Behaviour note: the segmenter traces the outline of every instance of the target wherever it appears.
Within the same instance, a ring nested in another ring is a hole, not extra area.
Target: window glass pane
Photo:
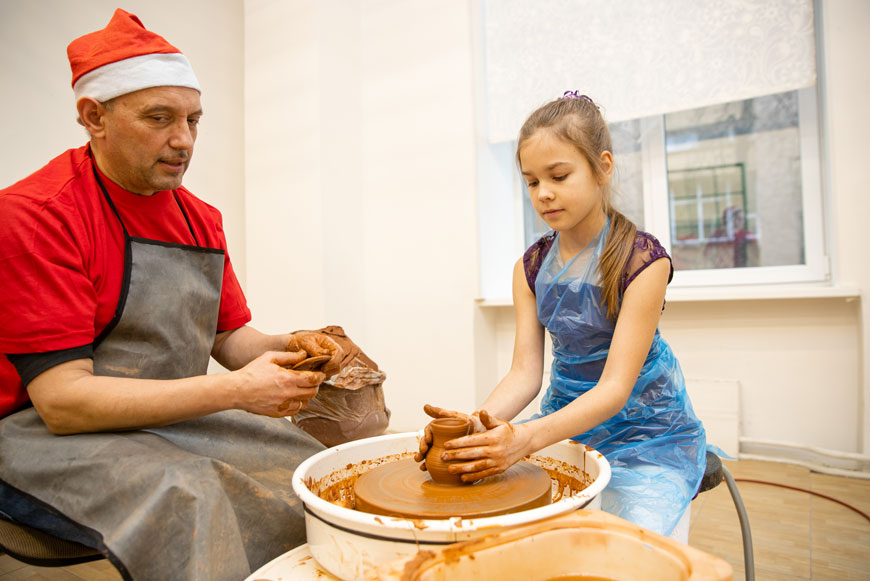
[[[609,124],[611,136],[615,166],[612,181],[612,202],[613,206],[636,224],[639,229],[644,229],[643,164],[641,141],[641,132],[639,119]]]
[[[547,224],[538,216],[531,203],[530,197],[526,183],[524,179],[520,178],[523,198],[524,248],[528,248],[545,233],[549,231]]]
[[[803,223],[798,95],[796,91],[666,115],[665,120],[672,255],[677,270],[801,265],[805,263]]]

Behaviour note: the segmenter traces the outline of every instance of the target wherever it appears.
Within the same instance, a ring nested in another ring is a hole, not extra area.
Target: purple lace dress
[[[666,258],[670,261],[670,257],[665,249],[653,235],[642,231],[637,231],[632,250],[623,273],[621,293],[625,292],[631,282],[648,266],[660,258]],[[523,256],[524,269],[527,282],[533,293],[535,292],[535,282],[544,258],[554,243],[556,236],[556,232],[550,232],[542,237],[528,248]],[[668,283],[673,278],[673,267],[671,263]]]

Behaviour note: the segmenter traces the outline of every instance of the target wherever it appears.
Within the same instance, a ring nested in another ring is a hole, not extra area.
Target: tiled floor
[[[123,579],[106,559],[62,568],[47,568],[30,566],[15,560],[7,555],[0,555],[0,581],[80,581],[84,580],[93,581],[117,581]]]
[[[813,580],[818,581],[870,580],[870,520],[835,502],[806,493],[773,486],[737,481],[749,517],[754,551],[756,580],[763,581]],[[725,559],[734,566],[734,580],[744,580],[743,550],[738,517],[725,482],[719,486],[702,494],[693,502],[690,535],[690,545]],[[744,460],[724,462],[736,479],[752,479],[789,485],[833,497],[870,514],[870,480],[823,475],[794,465]],[[57,569],[32,567],[2,555],[0,559],[0,581],[78,581],[83,579],[95,581],[116,581],[121,578],[106,560]]]
[[[753,543],[756,580],[813,580],[870,580],[870,520],[835,502],[808,493],[773,486],[739,481],[741,478],[779,483],[826,495],[853,506],[870,515],[870,479],[847,478],[815,473],[795,465],[744,460],[724,462],[737,482],[748,515]],[[731,562],[737,580],[745,579],[742,543],[738,516],[725,482],[702,494],[693,502],[689,544]]]

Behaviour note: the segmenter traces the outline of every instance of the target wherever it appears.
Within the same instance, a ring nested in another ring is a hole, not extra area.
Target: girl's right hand
[[[472,433],[482,432],[486,430],[479,417],[479,412],[475,412],[470,415],[460,412],[451,410],[447,410],[427,404],[425,404],[424,409],[425,413],[434,419],[454,417],[472,422]],[[417,462],[421,462],[420,469],[426,471],[424,460],[432,443],[432,432],[428,423],[419,442],[419,449],[413,458]]]

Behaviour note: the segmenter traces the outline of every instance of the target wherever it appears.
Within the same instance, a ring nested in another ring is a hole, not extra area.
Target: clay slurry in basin
[[[446,417],[429,423],[433,430],[433,444],[427,456],[427,471],[421,471],[417,463],[411,458],[391,462],[373,469],[360,476],[354,485],[355,508],[361,511],[381,515],[421,519],[442,519],[457,516],[471,518],[495,516],[543,506],[550,503],[552,484],[550,476],[541,468],[528,462],[519,462],[503,473],[483,479],[472,484],[464,484],[458,479],[453,479],[454,484],[433,481],[429,474],[450,482],[451,477],[440,457],[445,441],[467,434],[470,429],[470,423]]]

